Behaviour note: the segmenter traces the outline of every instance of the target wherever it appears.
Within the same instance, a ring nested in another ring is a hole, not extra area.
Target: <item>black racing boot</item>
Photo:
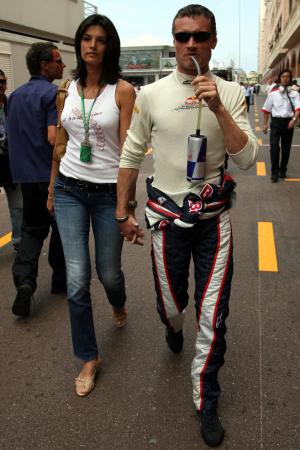
[[[225,433],[225,431],[221,423],[217,413],[216,409],[212,411],[201,410],[203,411],[197,411],[200,418],[202,436],[206,444],[211,447],[215,447],[220,445],[223,441]]]
[[[183,346],[183,342],[184,338],[183,337],[182,330],[175,332],[169,328],[167,328],[166,331],[166,341],[170,349],[176,354],[181,352]]]
[[[32,287],[28,284],[23,284],[18,288],[16,297],[14,303],[12,307],[12,311],[14,315],[19,316],[25,317],[29,315],[30,313],[30,306],[32,298],[33,292],[33,291]]]

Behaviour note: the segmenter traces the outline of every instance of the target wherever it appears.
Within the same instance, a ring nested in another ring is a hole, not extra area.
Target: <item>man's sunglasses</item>
[[[54,59],[48,60],[42,60],[48,63],[53,62],[57,63],[58,64],[63,64],[63,60],[59,58],[60,59],[52,60]]]
[[[176,41],[180,42],[185,43],[189,41],[191,37],[198,43],[208,41],[211,36],[211,32],[204,31],[201,31],[192,33],[188,32],[178,32],[174,34],[174,37]]]
[[[0,79],[0,84],[6,85],[4,84],[6,84],[6,80],[4,79]]]

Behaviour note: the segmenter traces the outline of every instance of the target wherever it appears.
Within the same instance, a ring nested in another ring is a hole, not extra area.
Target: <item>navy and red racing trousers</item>
[[[199,221],[191,228],[180,228],[173,223],[159,230],[152,230],[152,257],[153,269],[157,299],[157,308],[162,322],[174,331],[179,331],[183,326],[185,310],[188,303],[188,282],[190,261],[192,256],[194,264],[195,292],[194,296],[198,329],[196,340],[196,354],[192,363],[191,373],[193,385],[193,399],[197,410],[211,410],[216,409],[220,388],[217,378],[219,368],[223,365],[226,348],[225,336],[226,330],[225,321],[229,311],[228,307],[233,269],[232,240],[232,233],[228,210],[213,218]]]

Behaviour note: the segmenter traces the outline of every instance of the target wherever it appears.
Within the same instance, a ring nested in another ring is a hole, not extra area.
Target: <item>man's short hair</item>
[[[26,61],[27,67],[31,75],[39,75],[41,72],[41,62],[46,61],[50,62],[53,56],[52,54],[52,50],[58,49],[53,43],[49,42],[40,42],[32,44],[26,55]]]
[[[281,70],[281,72],[279,74],[276,82],[279,83],[280,83],[280,79],[284,72],[285,73],[289,73],[290,77],[290,83],[292,82],[293,76],[292,71],[289,69],[288,68]]]
[[[216,35],[217,34],[215,17],[213,13],[207,8],[201,5],[197,4],[191,4],[180,9],[175,16],[173,20],[172,27],[172,34],[174,34],[175,26],[175,20],[179,18],[186,17],[190,17],[194,18],[198,16],[203,16],[209,19],[211,24],[211,32]]]

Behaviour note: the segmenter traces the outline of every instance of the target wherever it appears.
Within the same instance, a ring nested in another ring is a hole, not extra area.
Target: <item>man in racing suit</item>
[[[116,217],[124,236],[134,244],[142,244],[143,231],[138,224],[131,206],[139,169],[149,141],[152,145],[154,162],[153,180],[148,180],[149,201],[145,210],[152,237],[152,259],[159,315],[166,326],[166,340],[171,350],[177,354],[182,350],[184,313],[188,302],[188,277],[191,255],[194,263],[196,317],[198,324],[196,344],[196,354],[192,365],[193,399],[200,418],[202,434],[207,445],[220,445],[224,436],[224,431],[217,414],[217,401],[220,391],[217,379],[219,369],[223,364],[226,345],[224,337],[226,331],[225,320],[227,316],[233,265],[232,258],[232,238],[229,214],[230,196],[234,183],[231,177],[224,175],[223,166],[226,153],[242,169],[248,169],[256,160],[258,146],[248,121],[244,95],[238,84],[225,81],[211,73],[208,66],[212,50],[217,44],[216,28],[214,15],[206,8],[199,5],[190,5],[179,10],[174,19],[172,29],[176,51],[177,67],[172,74],[142,89],[136,101],[131,126],[122,152],[118,182],[118,202]],[[195,183],[187,181],[187,141],[189,135],[195,133],[199,104],[203,100],[201,131],[207,138],[207,150],[204,180]],[[198,76],[192,56],[197,59],[203,75]]]

